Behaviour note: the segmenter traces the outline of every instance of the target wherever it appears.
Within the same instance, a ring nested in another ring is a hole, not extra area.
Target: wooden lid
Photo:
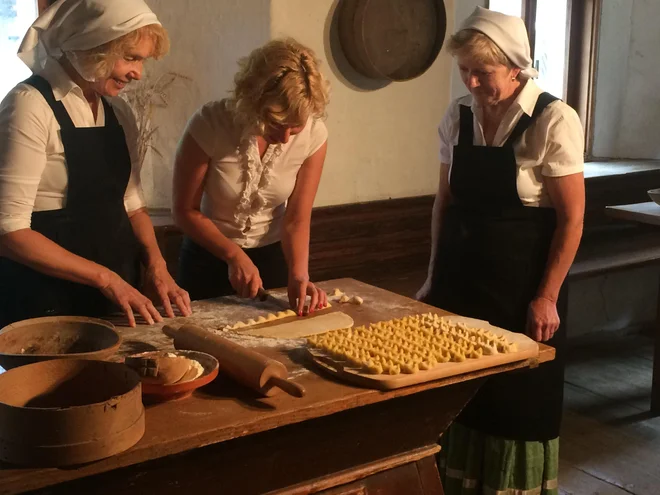
[[[88,462],[111,456],[127,449],[136,443],[144,434],[144,408],[142,404],[140,378],[135,372],[123,364],[90,360],[58,359],[21,366],[0,375],[0,460],[12,463],[45,466],[62,466]]]
[[[339,11],[338,24],[340,43],[348,61],[359,73],[371,78],[404,81],[420,76],[431,66],[437,57],[443,44],[446,31],[446,13],[443,0],[343,0],[338,7]]]

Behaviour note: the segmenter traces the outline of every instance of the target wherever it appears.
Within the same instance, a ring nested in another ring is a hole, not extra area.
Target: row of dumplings
[[[515,351],[515,345],[509,344],[506,339],[484,329],[475,329],[462,325],[456,325],[443,319],[437,315],[428,313],[372,324],[367,327],[363,326],[338,330],[308,338],[308,344],[339,360],[348,361],[365,372],[375,374],[415,373],[421,370],[428,370],[439,364],[449,362],[459,362],[469,359],[477,359],[485,355]]]
[[[278,319],[296,315],[297,314],[293,311],[289,309],[288,310],[275,313],[270,313],[264,317],[265,316],[260,316],[256,319],[250,319],[245,322],[240,321],[233,325],[227,328],[232,330],[247,327],[254,325],[276,320]]]

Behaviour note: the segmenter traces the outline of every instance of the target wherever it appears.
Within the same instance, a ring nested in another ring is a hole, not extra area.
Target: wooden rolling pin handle
[[[288,380],[289,379],[273,376],[268,380],[267,385],[272,385],[279,388],[284,391],[290,395],[295,397],[302,398],[305,394],[305,388],[296,383]]]

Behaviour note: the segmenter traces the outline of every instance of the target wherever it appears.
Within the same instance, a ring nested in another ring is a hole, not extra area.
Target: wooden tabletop
[[[360,388],[317,374],[303,366],[301,349],[290,344],[284,345],[274,339],[265,339],[267,347],[259,346],[259,339],[242,337],[239,341],[283,362],[290,372],[290,377],[305,388],[307,392],[304,398],[298,399],[282,394],[268,398],[262,398],[220,376],[215,382],[197,392],[188,399],[148,406],[146,412],[146,433],[138,444],[122,454],[74,469],[20,469],[0,464],[0,494],[35,489],[140,463],[212,444],[343,411],[509,370],[533,366],[554,359],[555,349],[541,344],[539,359],[522,361],[463,375],[386,392]],[[340,279],[318,284],[329,292],[337,286],[348,294],[363,296],[364,305],[342,305],[341,310],[351,315],[357,325],[431,311],[441,314],[448,313],[410,299],[351,279]],[[194,315],[184,320],[213,330],[235,321],[273,311],[272,303],[246,303],[234,297],[194,302]],[[124,338],[120,355],[152,349],[171,349],[171,341],[161,333],[162,324],[134,328],[118,327]]]
[[[606,213],[610,216],[618,219],[660,226],[660,206],[653,202],[645,202],[645,203],[611,206],[606,206]]]

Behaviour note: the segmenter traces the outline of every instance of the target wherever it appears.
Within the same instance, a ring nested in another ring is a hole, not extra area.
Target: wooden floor
[[[560,440],[560,490],[562,494],[581,495],[656,495],[660,494],[660,417],[652,418],[649,414],[653,347],[651,337],[643,334],[622,332],[614,335],[610,333],[588,335],[572,341],[565,382],[565,413]]]
[[[570,347],[565,383],[565,412],[560,441],[560,494],[567,495],[660,495],[660,418],[649,417],[653,347],[651,336],[637,332],[594,333],[577,339],[569,339]],[[424,273],[411,273],[394,279],[383,275],[381,279],[368,282],[413,298],[424,279]]]

